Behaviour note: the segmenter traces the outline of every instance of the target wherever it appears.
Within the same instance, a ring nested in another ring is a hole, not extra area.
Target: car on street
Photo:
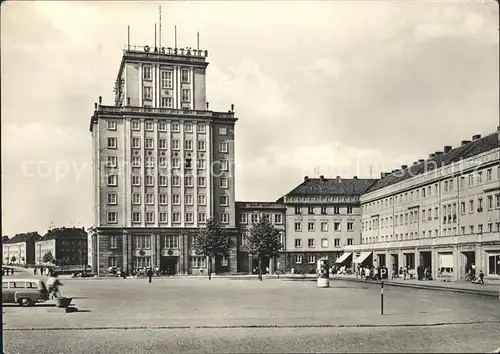
[[[2,303],[7,304],[11,303],[18,304],[25,307],[32,306],[39,302],[44,302],[49,300],[49,294],[45,282],[39,279],[19,278],[8,279],[2,278]]]

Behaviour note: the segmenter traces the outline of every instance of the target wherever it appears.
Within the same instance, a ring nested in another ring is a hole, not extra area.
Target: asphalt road
[[[230,279],[170,278],[154,279],[151,285],[144,279],[80,280],[64,280],[63,295],[79,297],[72,302],[82,311],[67,314],[48,306],[25,308],[4,305],[4,347],[8,353],[115,353],[144,352],[149,353],[172,352],[365,352],[379,351],[386,352],[436,352],[445,351],[490,352],[500,346],[500,302],[495,298],[438,291],[391,287],[384,289],[385,312],[380,316],[380,289],[372,284],[337,281],[331,283],[332,287],[324,289],[317,288],[314,283],[269,279],[263,281]]]
[[[434,352],[490,352],[494,349],[491,344],[499,339],[500,325],[458,325],[434,327],[364,328],[344,328],[226,329],[129,330],[41,331],[30,332],[28,341],[27,333],[19,331],[5,334],[4,345],[8,353],[36,353],[40,354],[71,353],[175,353],[183,352],[192,353],[209,353],[234,352],[245,353],[268,352]]]

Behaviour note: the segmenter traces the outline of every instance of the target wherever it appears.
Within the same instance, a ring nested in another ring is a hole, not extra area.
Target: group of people
[[[41,275],[50,276],[54,271],[52,268],[48,267],[39,267],[41,268],[34,267],[33,270],[34,275],[37,275],[39,270],[40,274]]]
[[[476,277],[476,267],[474,263],[470,263],[472,264],[467,264],[466,269],[466,279],[471,282],[477,284],[484,285],[484,274],[483,270],[480,270],[478,277]]]
[[[347,274],[349,273],[348,268],[344,265],[340,266],[334,265],[330,270],[330,271],[332,275],[339,274]]]
[[[2,276],[13,275],[14,275],[14,269],[12,268],[2,268]]]
[[[358,269],[358,275],[363,278],[364,276],[365,280],[365,281],[370,280],[375,280],[380,278],[379,274],[378,269],[373,266],[369,266],[361,265]]]

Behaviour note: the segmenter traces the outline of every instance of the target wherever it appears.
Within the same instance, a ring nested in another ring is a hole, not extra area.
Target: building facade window
[[[117,203],[117,193],[113,192],[111,192],[107,194],[107,204],[112,205],[116,205]]]
[[[161,78],[162,88],[165,89],[169,89],[173,87],[172,84],[172,72],[170,71],[162,71],[161,74]]]
[[[118,245],[117,242],[117,236],[111,235],[109,237],[109,248],[112,249],[116,249]]]
[[[150,66],[143,66],[143,79],[146,80],[152,80],[152,67]]]
[[[229,221],[229,217],[228,213],[224,212],[219,214],[219,219],[220,223],[225,224],[227,224]]]
[[[115,130],[117,129],[117,125],[116,121],[112,120],[108,120],[107,123],[107,129],[110,130]]]
[[[116,149],[117,147],[117,138],[115,137],[108,137],[107,140],[107,148],[110,149]]]
[[[226,142],[220,142],[219,145],[219,152],[223,153],[227,153],[228,151],[228,143]]]
[[[155,216],[154,212],[152,212],[148,211],[147,213],[146,211],[146,223],[150,223],[148,224],[154,223],[155,217]]]
[[[188,69],[181,69],[181,82],[185,83],[189,83],[190,82],[189,71]]]
[[[133,238],[135,238],[135,248],[138,249],[150,249],[151,247],[151,236],[149,235],[137,235]]]
[[[500,276],[500,253],[489,253],[488,256],[488,275],[493,276]]]

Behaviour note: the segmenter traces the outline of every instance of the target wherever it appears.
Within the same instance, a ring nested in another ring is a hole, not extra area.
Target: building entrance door
[[[262,260],[262,270],[261,268],[262,274],[265,274],[267,266],[268,268],[269,266],[270,258],[266,256],[264,256]],[[252,270],[255,271],[254,274],[258,274],[258,265],[259,267],[258,261],[258,257],[252,259]]]
[[[377,255],[378,259],[378,266],[381,267],[386,267],[386,255],[384,254],[379,254]]]
[[[160,271],[164,272],[165,271],[169,275],[175,275],[176,273],[177,263],[178,261],[178,257],[161,257],[160,262]]]
[[[470,271],[473,277],[477,277],[478,273],[476,266],[475,252],[473,251],[464,251],[462,252],[463,258],[463,267],[462,274],[460,274],[461,279],[466,279],[467,275]]]

